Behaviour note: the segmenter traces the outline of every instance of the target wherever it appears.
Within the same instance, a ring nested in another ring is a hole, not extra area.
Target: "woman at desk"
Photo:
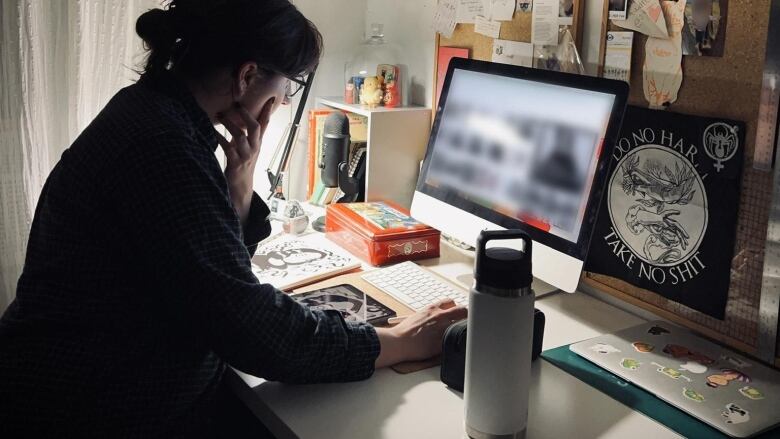
[[[166,9],[150,10],[137,19],[136,29],[150,51],[138,83],[119,91],[62,156],[43,188],[32,225],[24,270],[19,280],[16,298],[0,321],[0,437],[16,432],[27,437],[133,437],[226,436],[219,409],[225,392],[222,380],[227,363],[252,375],[288,382],[319,382],[357,380],[369,377],[375,368],[434,355],[440,350],[442,333],[451,321],[465,317],[465,310],[447,302],[429,308],[392,329],[376,329],[366,324],[347,324],[338,314],[309,310],[270,285],[258,283],[250,268],[250,253],[269,232],[268,210],[251,186],[263,134],[274,111],[294,94],[295,80],[313,70],[321,55],[321,35],[288,0],[234,0],[229,2],[172,0]],[[224,150],[228,164],[223,171],[213,153],[218,145]],[[233,135],[229,142],[214,129],[219,123]]]

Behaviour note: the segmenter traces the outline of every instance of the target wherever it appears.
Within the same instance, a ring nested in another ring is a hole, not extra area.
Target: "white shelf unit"
[[[365,116],[368,120],[366,176],[366,201],[389,200],[409,209],[417,181],[420,163],[424,157],[428,142],[431,125],[431,108],[413,106],[390,108],[379,107],[371,109],[365,106],[344,103],[343,99],[336,97],[321,97],[316,100],[317,108],[328,107]]]

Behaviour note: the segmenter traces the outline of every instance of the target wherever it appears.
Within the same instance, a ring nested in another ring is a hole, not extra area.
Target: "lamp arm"
[[[287,169],[301,120],[310,89],[315,76],[315,69],[308,75],[305,86],[303,88],[300,100],[283,149],[275,174],[269,167],[267,174],[271,184],[271,190],[268,199],[275,197],[284,199],[284,195],[282,191],[282,176],[285,169]]]

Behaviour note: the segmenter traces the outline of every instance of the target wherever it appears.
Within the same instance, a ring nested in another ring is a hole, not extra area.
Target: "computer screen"
[[[615,100],[614,95],[586,90],[579,90],[521,79],[465,70],[454,70],[446,103],[442,116],[425,182],[430,185],[455,191],[462,197],[572,242],[577,242],[602,142]]]
[[[618,133],[626,101],[627,84],[614,81],[472,60],[454,59],[449,67],[423,165],[412,204],[412,215],[449,235],[473,245],[480,231],[486,229],[512,228],[526,231],[534,241],[534,276],[568,291],[575,289],[589,244],[609,164],[609,158]]]

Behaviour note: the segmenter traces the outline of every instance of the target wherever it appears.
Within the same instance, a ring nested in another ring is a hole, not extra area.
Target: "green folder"
[[[568,373],[631,408],[644,414],[683,436],[690,438],[726,438],[730,437],[660,399],[648,392],[616,376],[583,358],[570,350],[568,345],[558,347],[544,351],[541,355],[544,359]],[[780,438],[780,428],[776,428],[756,436],[757,439]]]

